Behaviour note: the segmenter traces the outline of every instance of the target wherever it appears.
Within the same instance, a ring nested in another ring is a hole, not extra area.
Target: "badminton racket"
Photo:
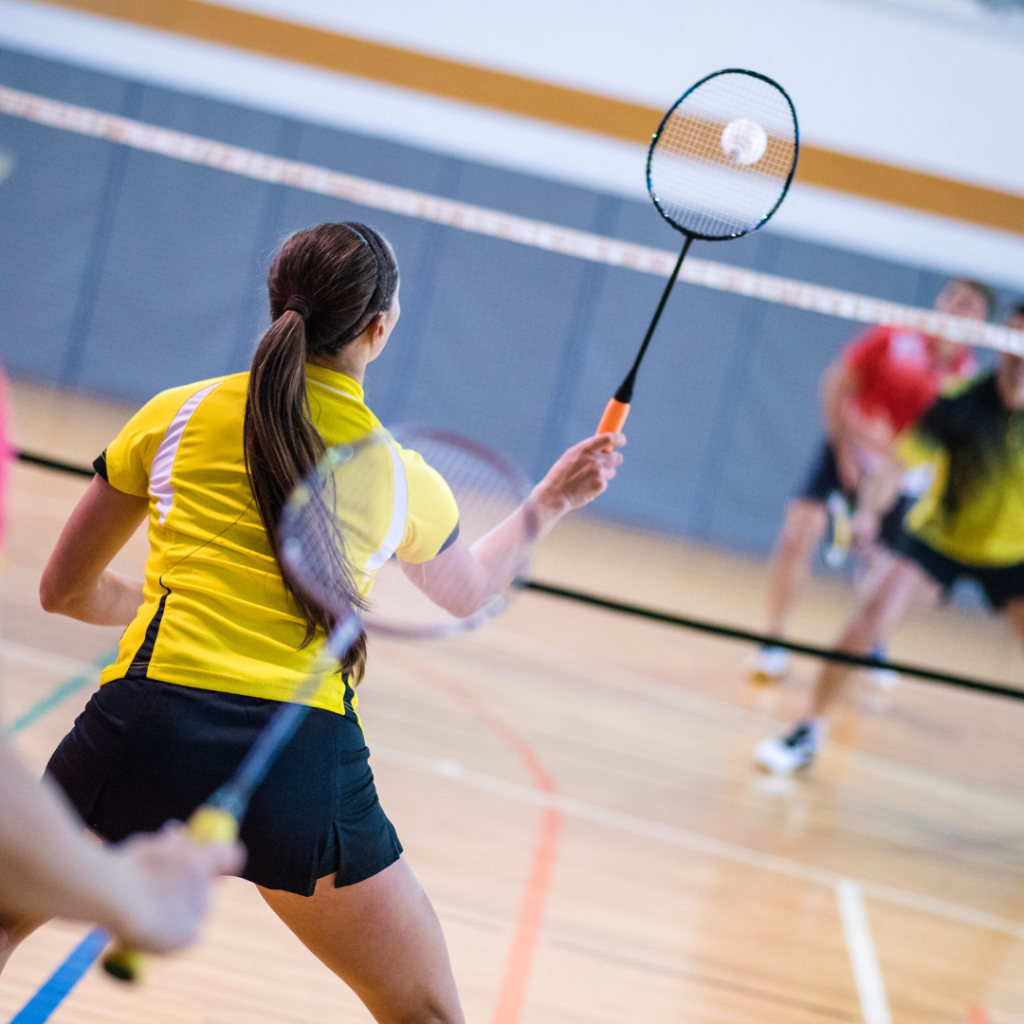
[[[798,154],[798,127],[795,109],[787,93],[769,77],[748,70],[727,69],[706,76],[685,92],[666,114],[653,137],[647,160],[647,187],[654,205],[667,222],[686,238],[632,366],[605,410],[596,433],[620,432],[628,415],[637,374],[693,240],[720,241],[741,237],[764,225],[781,205],[793,178]]]
[[[317,691],[332,677],[364,629],[391,637],[422,639],[451,637],[479,627],[505,610],[516,591],[516,582],[524,575],[538,527],[525,502],[531,488],[517,468],[483,446],[454,434],[428,428],[404,427],[391,434],[380,430],[357,442],[331,448],[310,475],[293,492],[283,510],[278,539],[289,583],[328,614],[333,626],[308,677],[274,715],[232,777],[191,815],[187,827],[197,843],[234,842],[251,797],[303,720]],[[411,492],[405,459],[421,459],[431,468],[416,467],[418,480],[438,473],[453,497],[459,521],[441,552],[425,563],[407,562],[400,557],[409,532],[416,527],[408,511],[417,494]],[[136,981],[144,965],[144,954],[122,945],[106,956],[103,966],[114,978]]]

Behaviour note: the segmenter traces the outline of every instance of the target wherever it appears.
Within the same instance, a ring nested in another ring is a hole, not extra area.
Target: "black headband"
[[[372,229],[366,228],[365,233],[350,222],[344,225],[355,234],[369,249],[374,260],[376,272],[376,285],[363,310],[350,327],[339,335],[335,343],[338,347],[344,345],[365,331],[374,317],[385,310],[388,299],[393,294],[394,270],[392,263],[381,239]]]
[[[312,307],[308,300],[302,296],[298,295],[293,295],[287,301],[283,308],[282,313],[288,311],[296,311],[304,321],[308,321],[312,313]]]

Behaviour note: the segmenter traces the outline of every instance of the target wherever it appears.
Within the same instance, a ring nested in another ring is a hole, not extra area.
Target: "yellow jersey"
[[[972,567],[1004,567],[1024,563],[1024,411],[1007,409],[999,396],[994,375],[986,375],[939,399],[918,422],[917,427],[901,440],[901,455],[910,465],[934,459],[935,471],[930,489],[908,515],[905,530],[950,559]]]
[[[288,700],[313,669],[325,639],[322,630],[304,649],[305,623],[280,574],[250,488],[243,452],[243,428],[248,372],[171,389],[155,396],[134,416],[94,464],[98,473],[120,492],[149,498],[149,548],[142,605],[120,640],[118,659],[102,672],[101,683],[124,677],[155,679],[176,684],[276,700]],[[420,456],[387,437],[395,477],[384,508],[378,501],[360,533],[380,538],[377,554],[387,545],[405,562],[422,563],[438,554],[458,529],[458,510],[448,485]],[[346,375],[308,363],[307,390],[313,422],[327,446],[351,443],[383,428],[364,402],[362,387]],[[357,699],[346,677],[328,668],[310,705],[354,716]],[[373,572],[363,565],[366,590]]]

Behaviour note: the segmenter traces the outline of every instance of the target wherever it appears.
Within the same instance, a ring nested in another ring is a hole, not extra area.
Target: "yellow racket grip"
[[[614,432],[621,432],[629,413],[630,403],[623,403],[613,398],[608,403],[595,433],[598,434]],[[612,446],[608,446],[604,451],[610,451]]]
[[[238,839],[239,824],[234,815],[222,808],[203,804],[190,816],[187,826],[190,838],[198,845],[227,844],[233,843]],[[124,982],[137,982],[145,971],[146,955],[128,945],[121,943],[104,956],[103,966],[108,975]]]

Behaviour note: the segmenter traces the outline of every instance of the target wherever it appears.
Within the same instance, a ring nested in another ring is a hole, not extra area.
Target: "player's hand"
[[[617,467],[623,463],[623,454],[616,450],[627,442],[622,433],[602,433],[590,437],[568,449],[554,464],[534,491],[538,504],[561,514],[588,504],[607,489],[608,482],[616,476]]]
[[[212,882],[218,875],[238,873],[244,864],[245,852],[241,844],[216,844],[200,846],[190,839],[184,826],[179,823],[171,823],[157,833],[135,835],[112,848],[112,853],[121,858],[125,883],[125,901],[121,919],[113,924],[117,937],[134,948],[144,952],[167,953],[194,942],[207,909]]]
[[[863,554],[867,552],[875,542],[878,536],[880,527],[880,517],[874,512],[867,510],[859,510],[852,518],[850,522],[850,540],[851,546],[856,552]]]

